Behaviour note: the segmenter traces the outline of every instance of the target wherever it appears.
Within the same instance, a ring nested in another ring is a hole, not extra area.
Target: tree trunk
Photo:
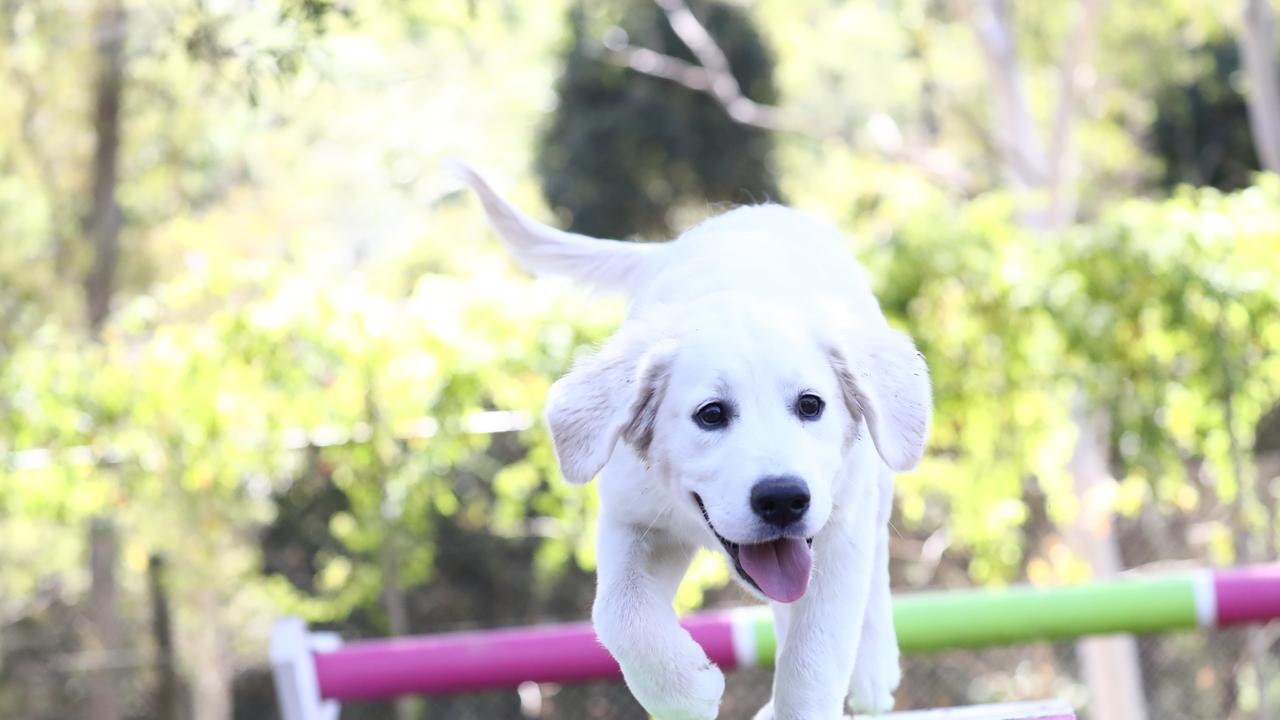
[[[96,146],[93,167],[93,198],[87,228],[95,251],[94,264],[85,282],[88,322],[91,333],[96,337],[107,314],[118,255],[119,212],[115,202],[119,137],[120,95],[123,83],[123,49],[125,29],[125,16],[120,0],[104,0],[98,9],[95,31],[100,63],[93,120],[96,137]],[[103,658],[102,668],[92,675],[86,714],[91,720],[120,720],[119,685],[111,669],[110,654],[119,650],[120,619],[117,604],[116,566],[118,553],[118,541],[115,527],[109,518],[99,517],[91,522],[90,539],[91,588],[90,593],[90,623],[94,648]]]
[[[1065,226],[1075,219],[1077,211],[1075,181],[1078,170],[1078,161],[1074,148],[1074,129],[1078,104],[1077,100],[1080,80],[1079,71],[1087,62],[1096,38],[1098,24],[1107,0],[1081,0],[1078,17],[1062,51],[1058,67],[1058,100],[1050,131],[1050,141],[1046,160],[1047,172],[1046,181],[1049,195],[1046,225],[1052,228]]]
[[[394,520],[388,520],[392,524],[388,529],[383,548],[383,579],[382,598],[384,610],[387,614],[388,628],[392,637],[405,637],[411,632],[405,593],[400,580],[400,564],[401,560],[399,532]],[[422,700],[412,697],[402,697],[395,701],[395,720],[415,720],[422,716]]]
[[[216,587],[205,586],[197,590],[197,611],[200,622],[194,634],[192,666],[198,669],[191,676],[193,712],[193,720],[232,720],[232,667],[228,634],[224,626],[222,599]]]
[[[1107,0],[1080,0],[1077,18],[1063,45],[1058,66],[1058,99],[1049,130],[1049,144],[1046,150],[1038,140],[1033,117],[1024,87],[1016,43],[1016,34],[1008,0],[979,0],[969,16],[990,75],[995,127],[1005,129],[1003,136],[995,135],[1007,184],[1015,190],[1038,190],[1046,195],[1044,212],[1026,219],[1027,224],[1037,229],[1054,229],[1070,223],[1077,213],[1074,183],[1077,172],[1073,138],[1078,104],[1078,71],[1087,61],[1095,41],[1098,23]]]
[[[118,611],[118,590],[116,576],[118,541],[115,526],[109,518],[99,517],[91,520],[89,532],[89,555],[91,582],[89,603],[90,649],[100,659],[90,677],[86,714],[89,720],[121,720],[119,689],[120,684],[115,674],[112,654],[120,650],[120,619]]]
[[[1280,78],[1277,71],[1274,16],[1269,0],[1243,0],[1243,25],[1239,38],[1239,44],[1248,86],[1246,98],[1252,136],[1256,152],[1263,169],[1280,174]]]
[[[177,700],[177,678],[168,594],[166,584],[166,567],[163,557],[153,554],[148,565],[148,584],[152,616],[152,631],[155,648],[154,666],[155,682],[151,706],[154,720],[179,720]]]
[[[1089,411],[1082,391],[1078,391],[1072,416],[1079,433],[1074,454],[1069,464],[1077,497],[1081,500],[1080,511],[1068,533],[1073,549],[1089,563],[1096,578],[1114,577],[1124,568],[1113,529],[1113,514],[1110,501],[1113,478],[1109,475],[1107,455],[1107,424],[1103,416]],[[1085,638],[1076,643],[1086,683],[1090,691],[1089,714],[1093,720],[1146,720],[1147,715],[1137,646],[1132,634]]]
[[[971,21],[990,74],[995,128],[1005,128],[1003,136],[996,136],[1005,170],[1006,181],[1012,189],[1025,190],[1040,186],[1045,182],[1044,152],[1036,138],[1034,123],[1026,96],[1008,4],[1008,0],[981,0],[973,10]]]
[[[1081,0],[1080,13],[1059,64],[1059,96],[1047,154],[1036,140],[1031,110],[1022,85],[1016,41],[1008,0],[979,0],[970,17],[991,77],[996,124],[1008,130],[999,147],[1010,187],[1019,190],[1041,190],[1047,194],[1045,211],[1021,220],[1030,228],[1041,231],[1063,226],[1075,218],[1073,134],[1077,101],[1076,73],[1088,54],[1105,0]],[[1108,496],[1108,484],[1113,483],[1108,471],[1105,418],[1089,412],[1081,390],[1073,414],[1079,438],[1069,469],[1083,510],[1068,534],[1073,549],[1090,564],[1097,577],[1104,578],[1118,574],[1123,568],[1112,526],[1112,512],[1108,501],[1098,502]],[[1146,706],[1136,642],[1130,635],[1081,640],[1077,645],[1090,695],[1090,716],[1096,720],[1146,720]]]
[[[124,81],[124,42],[126,31],[126,16],[120,0],[101,0],[95,30],[99,61],[93,118],[96,141],[92,175],[92,205],[86,224],[93,251],[93,263],[85,281],[87,316],[90,332],[96,337],[108,315],[115,286],[120,251],[119,242],[121,215],[116,199],[117,189],[121,99]]]

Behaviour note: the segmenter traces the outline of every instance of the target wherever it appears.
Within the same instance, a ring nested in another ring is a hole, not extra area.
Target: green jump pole
[[[934,591],[895,595],[893,610],[898,641],[904,654],[999,646],[1039,640],[1051,641],[1121,633],[1143,634],[1259,622],[1280,618],[1280,563],[1230,569],[1200,569],[1178,574],[1127,577],[1078,585],[1058,587],[1017,586],[1000,589]],[[772,666],[776,645],[771,614],[766,607],[755,606],[730,611],[737,657],[744,664]]]
[[[1045,589],[1026,587],[967,592],[927,592],[903,596],[894,606],[894,617],[900,646],[904,652],[922,652],[1012,644],[1029,639],[1053,640],[1120,633],[1145,633],[1198,628],[1194,585],[1185,578],[1148,578]]]

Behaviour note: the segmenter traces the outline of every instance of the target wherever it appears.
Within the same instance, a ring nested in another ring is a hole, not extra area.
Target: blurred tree
[[[95,141],[91,175],[91,205],[85,224],[93,260],[84,284],[88,327],[91,337],[97,339],[110,310],[119,264],[121,219],[117,196],[121,109],[124,92],[125,64],[124,52],[128,27],[126,14],[120,0],[104,0],[98,4],[93,32],[98,52],[98,71],[95,85],[92,124]],[[90,623],[93,646],[105,659],[120,651],[122,620],[117,610],[119,590],[117,584],[119,545],[114,519],[107,515],[93,518],[89,537],[91,585]],[[88,703],[92,720],[117,720],[122,716],[118,677],[108,661],[93,675]]]
[[[17,136],[0,132],[0,211],[11,245],[0,259],[0,371],[21,372],[22,357],[41,350],[62,355],[60,384],[71,393],[81,423],[106,433],[117,424],[110,411],[98,415],[92,383],[81,383],[71,353],[101,360],[102,353],[84,343],[101,340],[113,308],[142,286],[151,261],[141,239],[152,224],[195,201],[180,181],[155,186],[157,176],[175,177],[204,146],[198,139],[206,128],[226,120],[189,101],[225,81],[256,77],[255,70],[268,50],[304,45],[308,33],[281,33],[263,26],[251,40],[198,30],[229,25],[237,9],[106,0],[92,4],[92,13],[69,3],[0,3],[0,61],[14,88]],[[22,515],[34,524],[92,518],[84,545],[89,584],[85,645],[93,654],[84,703],[91,717],[112,720],[122,717],[129,703],[116,655],[137,650],[138,644],[127,632],[121,551],[130,544],[117,533],[137,490],[129,474],[105,470],[94,477],[102,493],[87,493],[78,501],[49,492],[47,509]],[[7,396],[3,421],[18,444],[33,430],[59,453],[81,436],[59,420],[44,426],[21,396]],[[197,682],[197,718],[229,714],[229,688]],[[292,14],[303,14],[312,36],[330,9],[327,3],[284,3],[271,18],[286,25]],[[214,657],[197,680],[230,675],[229,665]],[[24,336],[41,330],[56,337],[56,350]],[[175,42],[188,27],[205,42]],[[201,51],[221,49],[217,71]],[[160,28],[175,30],[161,42],[147,42]],[[191,71],[184,76],[168,73],[176,65]],[[291,68],[281,63],[275,76],[287,75]],[[206,627],[223,630],[215,616]],[[244,72],[228,72],[238,62]],[[203,178],[198,193],[208,192]]]
[[[1241,7],[1239,42],[1248,88],[1247,100],[1251,131],[1260,163],[1271,172],[1280,173],[1280,61],[1276,49],[1276,28],[1274,11],[1271,0],[1243,0]]]
[[[1240,69],[1237,44],[1219,36],[1189,51],[1200,71],[1182,79],[1170,77],[1165,84],[1156,88],[1154,102],[1156,112],[1151,131],[1153,150],[1163,162],[1162,184],[1170,190],[1181,184],[1204,185],[1230,190],[1248,186],[1259,168],[1250,131],[1250,123],[1245,99],[1232,83]]]
[[[601,237],[670,237],[681,225],[672,212],[683,206],[701,207],[708,202],[750,203],[782,199],[773,172],[773,139],[767,130],[736,121],[712,95],[622,68],[605,59],[610,50],[632,43],[691,64],[699,62],[656,4],[638,3],[604,4],[601,14],[622,19],[601,33],[609,21],[592,16],[583,3],[576,4],[569,13],[570,39],[557,87],[558,104],[539,144],[537,166],[547,201],[573,231]],[[777,102],[777,92],[772,80],[773,60],[746,12],[735,6],[709,0],[693,5],[724,54],[738,87],[753,100],[770,106]]]
[[[120,253],[120,228],[122,220],[117,199],[118,169],[122,98],[124,94],[125,63],[124,51],[128,25],[125,12],[120,0],[104,0],[98,7],[94,35],[98,46],[99,62],[92,122],[95,140],[95,149],[92,164],[92,201],[86,225],[92,248],[92,265],[85,282],[88,326],[92,335],[97,336],[109,312],[115,284]]]
[[[1040,228],[1057,228],[1074,222],[1078,209],[1077,193],[1078,169],[1075,146],[1075,136],[1081,103],[1080,68],[1088,64],[1096,45],[1098,28],[1107,0],[1084,0],[1067,4],[1073,17],[1057,51],[1048,54],[1056,59],[1057,97],[1048,126],[1047,138],[1042,140],[1036,128],[1035,114],[1028,95],[1013,6],[1010,0],[975,0],[971,3],[952,0],[956,12],[970,24],[986,64],[990,80],[988,91],[992,104],[988,131],[1000,153],[1008,186],[1019,191],[1033,191],[1043,195],[1043,206],[1026,216],[1026,221]]]

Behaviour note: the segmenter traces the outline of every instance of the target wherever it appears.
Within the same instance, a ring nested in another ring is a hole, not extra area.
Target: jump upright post
[[[895,628],[904,653],[983,647],[1115,633],[1154,633],[1257,623],[1280,618],[1280,563],[1219,570],[1204,569],[1168,575],[1136,575],[1108,581],[1054,588],[1021,586],[1004,589],[912,593],[894,599]],[[272,660],[277,690],[285,720],[334,720],[338,703],[419,694],[434,694],[514,687],[523,682],[571,683],[622,677],[616,662],[598,642],[588,622],[362,641],[341,645],[331,633],[308,633],[301,620],[290,618],[279,621],[272,640]],[[722,669],[773,665],[776,642],[771,617],[766,606],[693,614],[681,622]]]

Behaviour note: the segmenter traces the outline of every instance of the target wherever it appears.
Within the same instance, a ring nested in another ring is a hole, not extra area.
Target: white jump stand
[[[316,673],[314,653],[336,650],[343,643],[336,633],[310,632],[301,618],[285,618],[276,622],[270,642],[270,658],[281,715],[285,720],[338,720],[340,709],[338,702],[322,700]]]
[[[1063,701],[1038,701],[1031,702],[995,704],[954,708],[898,712],[873,718],[861,715],[856,716],[856,720],[1076,720],[1075,711]]]

